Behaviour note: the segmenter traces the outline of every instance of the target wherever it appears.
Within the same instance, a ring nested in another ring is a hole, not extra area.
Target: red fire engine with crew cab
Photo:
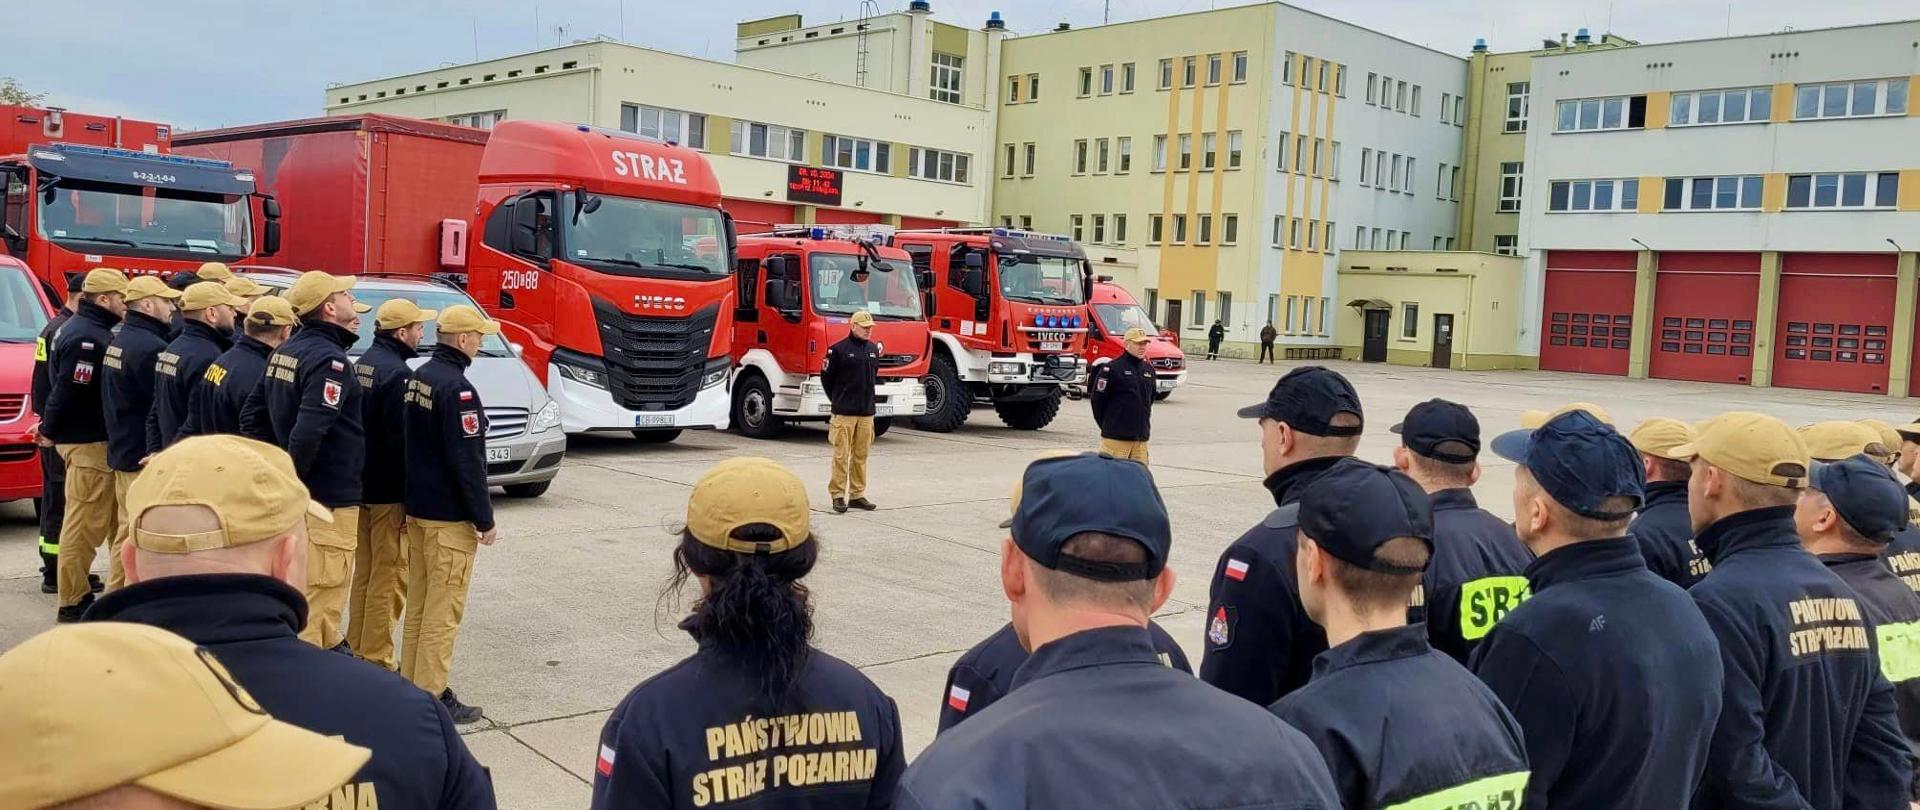
[[[1091,327],[1086,355],[1091,368],[1109,362],[1125,352],[1124,336],[1129,328],[1142,328],[1149,336],[1144,359],[1154,370],[1156,377],[1156,400],[1165,400],[1185,380],[1187,373],[1185,358],[1176,338],[1157,327],[1149,314],[1126,289],[1113,282],[1113,276],[1096,275],[1091,305],[1095,318],[1089,322]]]
[[[733,339],[734,364],[732,425],[739,433],[758,438],[775,437],[790,420],[826,420],[832,407],[820,376],[828,348],[848,335],[850,315],[864,309],[876,319],[870,337],[879,347],[879,381],[875,391],[875,434],[885,433],[894,416],[910,417],[925,414],[927,402],[921,378],[929,368],[929,337],[919,285],[908,253],[886,245],[883,229],[842,226],[788,226],[769,233],[739,237]]]
[[[924,379],[928,397],[927,414],[914,420],[918,428],[945,432],[962,426],[975,402],[990,403],[1007,426],[1035,431],[1048,425],[1058,412],[1064,386],[1084,383],[1088,368],[1080,356],[1085,352],[1092,274],[1083,249],[1068,237],[1001,228],[959,228],[897,231],[889,243],[907,252],[918,272],[933,340],[929,374]]]

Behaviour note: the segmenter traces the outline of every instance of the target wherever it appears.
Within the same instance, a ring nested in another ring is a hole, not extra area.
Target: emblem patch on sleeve
[[[72,378],[74,382],[84,384],[90,383],[94,374],[94,365],[90,362],[79,362],[75,364]]]
[[[1219,606],[1208,624],[1207,637],[1209,642],[1217,648],[1224,648],[1230,645],[1233,620],[1228,606]]]
[[[480,418],[478,412],[469,410],[461,412],[461,425],[464,435],[470,437],[477,436],[480,431]]]
[[[339,381],[327,380],[323,384],[323,403],[329,407],[336,408],[340,406],[343,396],[343,386]]]

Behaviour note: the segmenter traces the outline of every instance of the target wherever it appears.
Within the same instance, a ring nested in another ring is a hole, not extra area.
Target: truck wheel
[[[643,444],[663,444],[673,442],[681,433],[682,429],[636,429],[631,431],[634,438]]]
[[[913,425],[918,429],[944,433],[956,430],[964,424],[971,410],[972,396],[960,379],[953,361],[945,355],[936,355],[931,362],[930,371],[922,380],[928,402],[926,415],[913,417]]]
[[[767,379],[757,372],[743,375],[735,388],[731,421],[736,431],[742,435],[759,439],[768,439],[776,437],[784,431],[785,421],[773,413],[773,394]]]
[[[873,434],[877,438],[887,433],[891,426],[892,421],[892,417],[881,417],[875,419],[873,427]]]
[[[508,496],[516,498],[536,498],[546,493],[551,486],[552,480],[504,485],[503,489]]]
[[[1050,424],[1058,413],[1062,397],[1059,389],[1055,388],[1048,396],[1037,400],[1014,402],[995,402],[994,407],[1003,423],[1012,428],[1023,430],[1039,430]]]
[[[1171,390],[1167,391],[1161,392],[1156,392],[1154,395],[1154,401],[1163,401],[1169,398],[1173,392]]]

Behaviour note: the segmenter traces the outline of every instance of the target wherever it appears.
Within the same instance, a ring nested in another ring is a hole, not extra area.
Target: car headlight
[[[991,374],[1014,375],[1021,373],[1023,369],[1022,364],[1015,362],[993,362],[989,364],[989,371]]]
[[[564,378],[603,390],[608,389],[607,376],[603,370],[591,369],[565,363],[557,363],[557,367]]]
[[[713,387],[719,385],[727,379],[730,370],[723,368],[709,372],[703,376],[701,386],[703,389]]]
[[[538,432],[554,428],[560,424],[560,407],[557,401],[549,400],[545,406],[537,413],[533,420],[533,431]]]

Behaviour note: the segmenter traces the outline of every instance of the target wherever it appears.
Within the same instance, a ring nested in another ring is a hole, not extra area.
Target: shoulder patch
[[[1241,559],[1229,558],[1223,572],[1225,577],[1238,581],[1244,581],[1249,573],[1249,563]]]
[[[459,401],[470,401],[474,399],[475,395],[474,391],[467,389],[459,392]]]
[[[90,383],[94,375],[94,365],[90,362],[82,361],[76,363],[73,371],[72,378],[74,382],[84,384]]]
[[[1207,638],[1214,649],[1225,649],[1231,645],[1235,614],[1232,606],[1218,606],[1208,625]]]
[[[324,380],[323,385],[323,404],[336,409],[340,407],[343,396],[343,386],[340,382],[333,380]]]
[[[330,367],[332,371],[344,371],[346,367],[344,362],[337,360],[332,360],[330,363]]]
[[[947,698],[947,705],[958,712],[966,713],[970,697],[970,691],[957,685],[952,685],[949,690]]]
[[[480,418],[478,412],[473,410],[467,410],[460,413],[462,431],[465,436],[472,437],[479,435],[480,431]]]
[[[612,778],[616,755],[614,749],[603,743],[599,746],[599,752],[596,763],[596,772],[603,777]]]

